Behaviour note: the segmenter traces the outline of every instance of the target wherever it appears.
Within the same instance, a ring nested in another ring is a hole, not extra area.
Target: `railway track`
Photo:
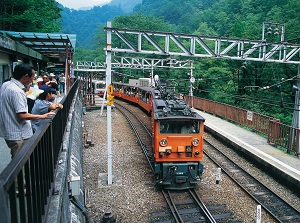
[[[199,222],[216,223],[215,219],[211,214],[198,195],[195,190],[178,191],[162,190],[163,195],[168,205],[170,211],[156,212],[151,214],[151,223],[159,223],[174,222],[178,223],[191,222]]]
[[[163,197],[165,198],[168,207],[164,207],[162,211],[152,212],[150,218],[152,223],[156,223],[191,222],[205,222],[212,223],[216,222],[213,217],[210,213],[208,209],[201,200],[195,190],[181,191],[176,191],[162,190]],[[134,107],[133,109],[130,104],[120,101],[115,104],[118,110],[124,115],[134,132],[135,133],[142,150],[146,157],[148,162],[152,169],[151,151],[152,136],[147,126],[145,118],[145,114],[136,111]],[[226,213],[222,216],[218,215],[217,218],[224,218],[231,217],[231,213]]]
[[[285,222],[292,223],[300,222],[300,213],[288,203],[278,195],[269,189],[262,183],[251,175],[219,150],[206,141],[206,145],[210,147],[205,149],[205,154],[216,164],[243,190],[253,199],[270,215],[278,222]],[[159,218],[150,222],[156,223],[165,222],[210,222],[208,217],[208,221],[204,216],[197,216],[201,211],[201,209],[196,210],[196,204],[192,204],[192,199],[184,199],[180,201],[173,202],[175,194],[169,192],[163,191],[163,194],[169,206],[168,211],[159,211],[151,214],[151,219]],[[152,168],[151,151],[151,138],[152,136],[149,129],[145,123],[149,120],[143,112],[135,110],[136,108],[132,110],[130,109],[132,105],[124,102],[120,102],[116,104],[116,108],[125,116],[136,135],[143,152],[146,156],[147,160]],[[227,218],[231,216],[227,213],[222,216],[213,216],[216,218]],[[192,213],[196,214],[193,217],[186,217]],[[181,206],[185,206],[186,210],[182,211]],[[186,213],[182,215],[185,217],[181,217],[181,213]],[[162,221],[161,219],[165,219],[167,221]]]
[[[121,101],[117,101],[119,102],[115,103],[116,109],[118,109],[124,116],[127,120],[135,134],[141,147],[141,149],[150,165],[152,171],[154,174],[153,164],[151,153],[152,153],[151,149],[152,143],[152,135],[148,127],[141,119],[144,118],[144,117],[141,111],[137,112],[137,113],[133,111],[128,108],[129,104]],[[146,118],[149,119],[149,117]]]
[[[241,188],[251,197],[259,204],[261,205],[263,209],[267,212],[278,222],[284,222],[293,223],[300,222],[300,214],[293,206],[288,203],[278,195],[272,191],[266,186],[257,179],[251,175],[227,156],[211,144],[206,141],[207,148],[205,148],[204,153],[216,164]]]

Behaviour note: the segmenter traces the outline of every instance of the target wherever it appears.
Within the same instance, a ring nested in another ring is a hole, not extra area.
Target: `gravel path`
[[[110,210],[117,217],[117,222],[128,223],[139,222],[144,223],[149,222],[150,215],[155,209],[159,209],[163,202],[163,198],[161,194],[154,186],[154,178],[145,158],[139,147],[138,143],[135,136],[125,118],[116,110],[112,110],[112,142],[113,164],[112,168],[113,174],[113,184],[108,186],[105,178],[107,175],[107,148],[106,113],[100,116],[100,110],[94,110],[86,113],[84,117],[85,128],[87,132],[93,131],[94,139],[94,145],[84,149],[83,156],[84,187],[88,192],[86,204],[92,222],[99,222],[105,211]],[[224,204],[226,208],[232,212],[236,222],[255,222],[256,205],[253,201],[246,199],[241,199],[243,192],[235,186],[236,185],[223,174],[219,185],[215,181],[216,166],[204,157],[204,161],[205,168],[203,178],[199,187],[198,192],[202,198],[217,205]],[[275,189],[282,190],[288,198],[294,200],[296,205],[300,205],[296,195],[290,195],[290,192],[280,186],[270,178],[261,173],[261,178],[266,177],[268,184],[275,185]],[[264,223],[274,222],[263,212],[262,218]],[[256,175],[260,175],[259,171],[250,164],[246,164]],[[236,156],[242,162],[243,160]],[[212,138],[208,135],[204,136]]]
[[[108,186],[106,182],[99,181],[99,172],[107,176],[107,145],[106,116],[101,117],[99,111],[87,112],[84,118],[87,131],[93,130],[95,146],[84,149],[84,180],[85,188],[89,190],[89,197],[87,204],[91,218],[95,222],[99,222],[103,214],[106,210],[111,210],[117,216],[117,220],[121,222],[148,222],[148,215],[151,204],[156,202],[155,197],[159,197],[160,193],[156,191],[153,185],[154,179],[150,168],[147,164],[146,160],[140,149],[135,136],[130,130],[129,125],[123,116],[119,113],[115,111],[112,112],[112,143],[113,163],[112,167],[113,175],[113,184]]]

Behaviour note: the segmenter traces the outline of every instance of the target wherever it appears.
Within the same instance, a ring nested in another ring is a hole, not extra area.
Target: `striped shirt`
[[[19,113],[27,113],[28,111],[27,98],[24,89],[25,89],[24,85],[17,80],[13,78],[9,81],[4,83],[3,84],[0,89],[0,136],[7,140],[16,140],[27,139],[31,137],[33,133],[30,120],[21,119],[16,115]]]

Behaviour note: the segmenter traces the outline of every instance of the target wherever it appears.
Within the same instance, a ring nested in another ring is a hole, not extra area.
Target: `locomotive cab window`
[[[174,121],[168,120],[160,120],[159,123],[159,133],[162,134],[199,134],[200,132],[200,122],[196,120],[191,120],[193,121],[187,120],[178,120]]]

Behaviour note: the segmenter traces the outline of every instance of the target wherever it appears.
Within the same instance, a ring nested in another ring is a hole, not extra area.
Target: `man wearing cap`
[[[6,143],[11,150],[11,155],[13,158],[23,145],[33,134],[32,128],[30,120],[44,119],[54,114],[53,112],[49,112],[41,115],[32,114],[28,113],[27,97],[25,93],[27,87],[33,80],[35,72],[34,68],[29,64],[18,64],[14,69],[13,76],[11,80],[6,82],[2,84],[0,91],[0,137],[3,137],[5,139]]]
[[[62,109],[64,105],[56,103],[52,103],[51,100],[53,96],[56,92],[55,89],[51,88],[50,87],[46,85],[43,85],[39,88],[44,91],[38,96],[38,97],[35,101],[34,105],[32,109],[32,114],[41,115],[49,112],[58,108]],[[45,121],[41,120],[32,120],[32,125],[33,131],[35,131],[39,128],[38,127],[42,125]]]

